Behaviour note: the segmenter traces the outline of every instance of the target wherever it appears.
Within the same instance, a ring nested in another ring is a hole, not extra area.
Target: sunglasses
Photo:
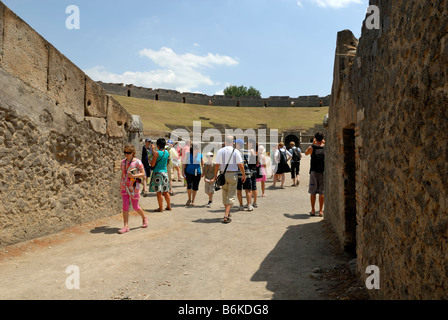
[[[124,154],[132,154],[132,152],[126,151],[124,151]]]

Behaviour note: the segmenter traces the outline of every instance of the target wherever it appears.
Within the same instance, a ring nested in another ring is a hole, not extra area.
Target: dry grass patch
[[[158,131],[172,131],[167,125],[192,126],[194,121],[200,121],[203,128],[213,127],[211,123],[225,124],[231,127],[246,129],[251,128],[258,129],[260,124],[267,124],[268,128],[274,129],[278,129],[280,132],[284,130],[305,130],[323,122],[324,117],[328,112],[328,107],[312,107],[308,108],[294,107],[275,108],[231,107],[208,106],[168,102],[133,98],[113,95],[130,114],[139,115],[142,119],[145,130]]]

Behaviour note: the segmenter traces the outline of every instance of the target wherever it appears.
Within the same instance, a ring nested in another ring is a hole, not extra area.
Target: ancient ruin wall
[[[343,96],[332,104],[342,109],[345,102],[349,111],[356,105],[355,142],[355,179],[347,181],[356,185],[356,249],[359,275],[363,279],[367,278],[366,269],[369,265],[378,265],[380,273],[380,289],[368,291],[374,299],[444,299],[448,298],[448,124],[448,3],[444,1],[398,1],[370,1],[370,5],[377,5],[380,10],[380,30],[369,30],[364,26],[352,67],[343,87],[348,96]],[[339,131],[350,123],[334,115],[329,120],[330,126],[340,123]],[[344,211],[327,207],[328,214],[341,216],[336,220],[344,221]],[[336,178],[329,191],[337,185],[342,187]],[[341,138],[332,138],[341,145]]]
[[[131,117],[117,101],[107,95],[105,91],[30,27],[0,2],[0,197],[0,247],[50,234],[80,223],[119,213],[121,209],[121,200],[119,194],[119,173],[113,164],[122,157],[122,147],[127,138]]]
[[[296,98],[292,98],[288,96],[275,96],[267,98],[249,97],[235,97],[220,95],[209,96],[204,94],[186,92],[182,93],[174,90],[145,88],[137,86],[112,83],[97,82],[110,94],[153,100],[182,103],[232,107],[238,106],[243,107],[313,107],[328,106],[330,101],[330,96],[320,97],[318,95],[302,96]]]
[[[329,114],[329,123],[326,136],[326,151],[328,155],[326,161],[326,189],[325,204],[327,213],[326,218],[333,225],[341,243],[341,247],[349,251],[354,251],[356,245],[355,236],[356,220],[355,185],[353,178],[353,172],[350,167],[354,160],[354,144],[349,150],[348,134],[352,133],[354,139],[354,132],[356,121],[356,107],[352,98],[348,81],[356,52],[358,41],[350,30],[344,30],[337,34],[333,83]]]

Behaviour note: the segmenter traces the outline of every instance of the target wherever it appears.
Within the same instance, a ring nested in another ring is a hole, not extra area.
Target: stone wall
[[[381,15],[380,30],[368,30],[364,24],[355,57],[348,58],[348,64],[336,58],[333,90],[341,90],[341,94],[334,96],[330,105],[328,152],[327,161],[327,196],[326,218],[331,221],[343,244],[351,242],[344,230],[347,212],[342,204],[347,200],[343,191],[346,184],[351,184],[349,193],[353,193],[353,184],[356,191],[356,246],[358,275],[363,279],[367,278],[366,269],[368,265],[378,265],[380,272],[380,290],[368,290],[372,297],[378,299],[448,299],[448,293],[448,110],[448,7],[446,1],[399,0],[395,1],[370,1],[370,5],[378,5]],[[348,165],[352,172],[345,176],[344,165]],[[345,162],[341,159],[351,153],[351,160]],[[344,72],[335,73],[342,63]]]
[[[55,48],[0,2],[0,197],[0,247],[50,234],[80,223],[120,213],[121,209],[121,200],[119,192],[120,171],[114,170],[116,161],[121,159],[123,144],[127,141],[131,118],[124,108]]]
[[[278,96],[266,98],[244,97],[239,98],[221,95],[216,95],[210,96],[197,93],[183,93],[173,90],[147,88],[131,85],[97,82],[110,94],[153,100],[204,105],[239,107],[311,107],[328,106],[330,102],[330,96],[320,97],[316,95],[308,96],[301,96],[296,98],[292,98],[288,96]]]
[[[344,140],[344,133],[354,132],[356,120],[356,107],[352,99],[348,80],[356,51],[358,41],[349,29],[339,32],[337,36],[335,58],[332,94],[329,111],[329,126],[327,127],[326,144],[326,188],[327,192],[325,198],[326,211],[334,213],[326,215],[326,219],[330,221],[334,227],[343,248],[349,251],[355,251],[355,230],[353,230],[353,225],[355,218],[352,211],[354,204],[347,201],[345,196],[352,192],[349,196],[353,196],[353,188],[347,190],[351,186],[355,186],[355,180],[349,180],[349,173],[346,166],[345,148],[348,139]]]

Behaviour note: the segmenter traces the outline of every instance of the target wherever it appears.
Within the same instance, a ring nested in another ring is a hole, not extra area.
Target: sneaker
[[[254,209],[255,208],[251,205],[248,206],[248,211],[253,211]]]
[[[258,208],[258,204],[257,203],[253,203],[253,208]]]
[[[210,200],[206,206],[208,208],[210,208],[212,203]]]
[[[238,208],[238,211],[244,211],[244,206],[240,205]]]

